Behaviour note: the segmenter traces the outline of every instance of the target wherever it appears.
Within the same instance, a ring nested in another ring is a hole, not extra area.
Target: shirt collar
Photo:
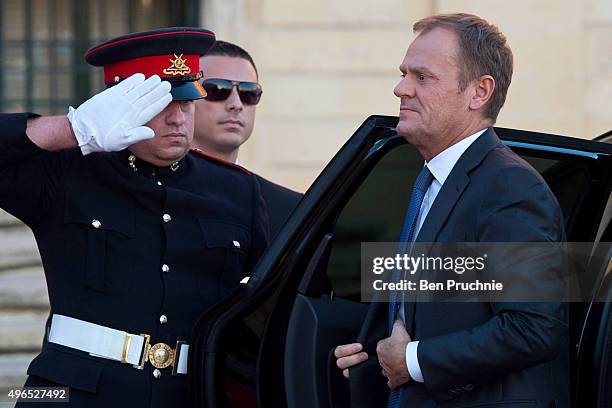
[[[442,185],[443,184],[462,155],[477,138],[484,133],[487,129],[485,128],[460,141],[449,147],[437,155],[428,162],[426,160],[425,164],[431,172],[435,179]]]

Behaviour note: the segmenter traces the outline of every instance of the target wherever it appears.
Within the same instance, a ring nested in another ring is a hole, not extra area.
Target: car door
[[[602,236],[601,240],[603,243],[598,246],[599,256],[604,262],[594,262],[594,267],[599,269],[598,278],[594,286],[594,295],[583,316],[577,341],[577,377],[575,407],[585,406],[612,407],[612,261],[612,248],[604,241],[611,242],[612,225],[606,224],[604,220],[609,220],[612,213],[612,200],[609,200],[606,208],[602,224],[598,235]],[[612,144],[612,129],[593,140]]]
[[[612,407],[612,261],[612,249],[608,242],[598,246],[600,260],[607,259],[609,262],[595,262],[594,267],[599,269],[598,278],[595,284],[592,300],[588,305],[583,315],[577,336],[576,379],[574,401],[574,407]]]
[[[205,313],[195,325],[190,347],[189,367],[192,402],[195,407],[283,407],[335,408],[351,406],[351,382],[344,379],[335,365],[333,350],[336,345],[355,341],[369,305],[360,301],[360,254],[362,242],[389,242],[397,240],[414,180],[423,162],[417,151],[395,132],[397,117],[372,116],[365,121],[319,176],[260,261],[247,284],[239,288],[221,304]],[[538,133],[499,128],[495,130],[504,142],[534,166],[544,177],[557,197],[564,212],[568,241],[610,240],[610,231],[602,227],[603,219],[612,184],[612,146],[601,143]],[[587,304],[577,304],[572,307],[572,344],[576,344]],[[599,278],[596,272],[582,283],[584,291],[590,293]]]

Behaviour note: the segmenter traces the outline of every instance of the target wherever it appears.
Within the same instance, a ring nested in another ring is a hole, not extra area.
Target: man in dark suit
[[[397,132],[418,149],[426,162],[414,186],[401,241],[442,242],[559,242],[565,239],[562,214],[556,199],[538,173],[501,143],[491,128],[505,99],[512,73],[512,54],[499,30],[477,16],[465,14],[449,14],[428,17],[414,24],[416,38],[409,47],[400,69],[403,77],[393,92],[400,98],[400,115]],[[338,346],[335,351],[338,366],[355,387],[351,387],[353,406],[382,406],[386,399],[389,407],[429,407],[440,406],[567,407],[569,382],[567,311],[561,303],[479,302],[467,303],[417,302],[409,297],[406,301],[372,304],[356,343]],[[519,291],[533,285],[560,299],[564,288],[559,275],[563,267],[561,254],[552,249],[539,254],[542,266],[526,272],[516,267],[506,279]],[[386,384],[391,391],[381,389],[380,384]]]
[[[201,60],[203,68],[203,87],[207,93],[206,97],[196,102],[196,119],[194,147],[206,154],[230,163],[236,163],[240,146],[248,140],[253,130],[257,104],[262,96],[262,88],[258,82],[258,73],[254,62],[249,53],[237,45],[223,41],[218,41]],[[274,237],[301,198],[301,194],[274,183],[257,175],[261,188],[261,192],[269,212],[270,236]]]

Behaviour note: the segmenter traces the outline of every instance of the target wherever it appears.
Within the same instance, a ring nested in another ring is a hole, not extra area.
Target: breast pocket
[[[206,303],[211,304],[220,300],[233,290],[244,276],[244,260],[250,249],[251,241],[250,234],[248,229],[239,225],[230,223],[203,219],[200,223],[204,239],[203,260],[201,269],[198,274],[199,287],[202,300]]]
[[[88,206],[76,201],[67,201],[64,221],[67,239],[66,244],[66,258],[73,277],[87,288],[98,292],[114,294],[122,294],[128,291],[131,287],[133,268],[133,255],[131,250],[134,238],[134,217],[127,211],[115,211],[112,205],[102,205]]]

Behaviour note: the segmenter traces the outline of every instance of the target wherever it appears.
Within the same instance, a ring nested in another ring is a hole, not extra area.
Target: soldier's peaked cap
[[[191,100],[203,98],[206,94],[198,81],[201,77],[199,58],[206,53],[215,43],[215,34],[208,30],[191,27],[172,27],[128,34],[115,38],[93,47],[85,53],[85,59],[91,65],[104,67],[104,81],[107,86],[112,86],[135,73],[142,73],[147,77],[157,74],[163,79],[169,81],[172,86],[171,93],[174,100]]]

